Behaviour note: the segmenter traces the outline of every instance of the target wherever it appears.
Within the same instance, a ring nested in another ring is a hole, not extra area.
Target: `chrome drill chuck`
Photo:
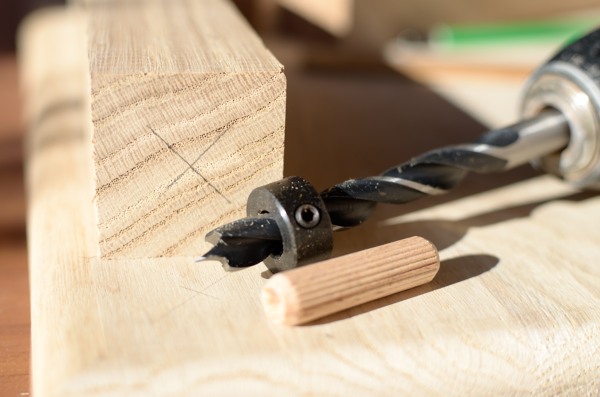
[[[526,85],[522,106],[522,114],[524,118],[533,117],[548,109],[556,109],[565,117],[569,128],[569,144],[562,150],[556,153],[552,153],[533,161],[534,165],[549,173],[556,175],[578,187],[600,189],[600,34],[600,30],[597,30],[566,47],[533,74]]]

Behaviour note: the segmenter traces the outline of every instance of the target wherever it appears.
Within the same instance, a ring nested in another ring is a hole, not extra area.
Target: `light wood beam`
[[[172,1],[94,2],[86,4],[91,107],[93,130],[96,195],[100,248],[102,256],[135,258],[198,255],[205,251],[204,235],[214,227],[244,215],[246,197],[252,189],[282,177],[286,84],[282,65],[274,58],[231,4],[225,0]]]

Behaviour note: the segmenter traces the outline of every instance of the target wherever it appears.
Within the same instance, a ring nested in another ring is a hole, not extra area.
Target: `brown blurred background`
[[[394,164],[431,147],[470,140],[483,130],[484,126],[427,88],[391,70],[381,60],[381,48],[386,42],[408,29],[424,32],[441,24],[519,21],[552,17],[576,11],[594,10],[595,0],[453,0],[234,0],[238,7],[285,66],[288,80],[285,174],[301,174],[321,188],[344,179],[376,173]],[[29,311],[25,230],[25,203],[22,148],[25,128],[21,118],[22,109],[19,94],[15,39],[18,24],[26,14],[37,8],[63,2],[54,0],[3,0],[0,4],[0,396],[29,396]],[[468,184],[459,192],[424,203],[415,203],[393,211],[405,212],[487,188],[491,188],[534,175],[532,170],[520,170],[489,180],[480,179],[470,188]],[[412,134],[424,134],[427,139],[406,139]],[[365,133],[369,134],[369,140],[361,140]]]

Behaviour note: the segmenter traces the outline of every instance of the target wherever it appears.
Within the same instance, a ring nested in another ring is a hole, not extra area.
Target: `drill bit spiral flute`
[[[247,217],[222,226],[208,233],[205,239],[215,246],[199,260],[216,259],[231,268],[246,267],[263,261],[272,272],[285,270],[327,258],[332,250],[334,229],[358,226],[367,219],[377,203],[404,203],[429,195],[442,194],[456,186],[469,172],[484,173],[501,172],[528,162],[579,187],[600,188],[600,29],[585,36],[562,50],[532,75],[526,86],[522,107],[523,120],[513,125],[486,133],[473,143],[432,150],[377,176],[345,181],[319,194],[308,182],[299,177],[290,177],[258,188],[251,192],[247,204]]]

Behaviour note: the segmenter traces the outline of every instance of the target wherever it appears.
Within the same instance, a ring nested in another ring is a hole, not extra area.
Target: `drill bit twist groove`
[[[328,210],[333,224],[342,227],[352,227],[360,224],[367,219],[377,203],[402,204],[429,195],[436,195],[445,193],[460,183],[465,177],[468,172],[484,173],[502,171],[508,162],[494,154],[498,147],[488,144],[475,144],[443,148],[426,153],[399,166],[392,168],[377,176],[349,180],[336,185],[322,193],[322,197]]]

